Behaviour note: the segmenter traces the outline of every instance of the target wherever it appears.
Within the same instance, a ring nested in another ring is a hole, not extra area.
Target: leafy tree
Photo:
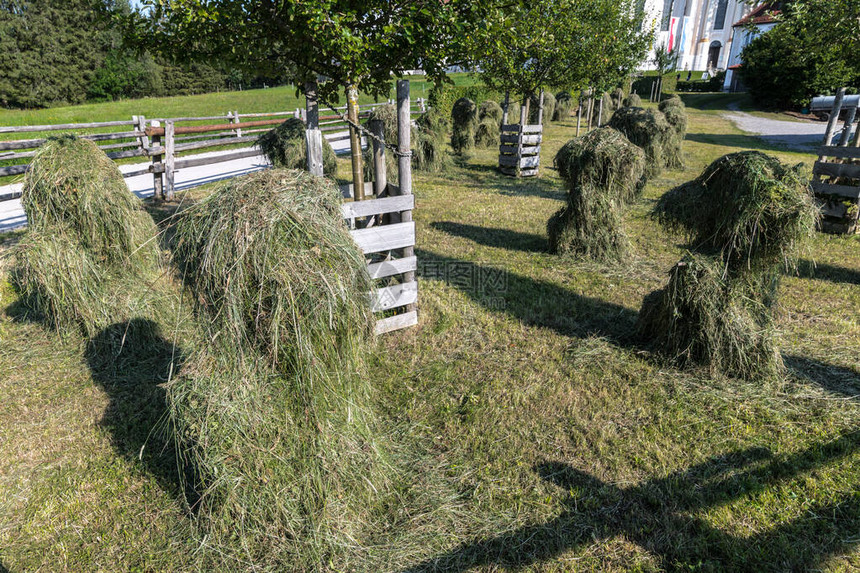
[[[59,2],[48,0],[0,0],[0,105],[19,107],[39,107],[55,102],[79,103],[84,100],[101,58],[98,34],[102,5],[94,0],[66,0]]]
[[[627,3],[610,0],[594,0],[587,2],[575,0],[518,0],[488,14],[481,29],[471,37],[469,43],[473,64],[480,69],[480,76],[486,84],[500,91],[512,90],[526,98],[544,88],[580,88],[591,84],[609,87],[627,75],[644,57],[650,38],[649,34],[640,32],[639,19]]]
[[[320,87],[320,94],[336,100],[339,89],[352,85],[367,93],[386,96],[390,90],[391,75],[421,66],[432,79],[442,79],[446,65],[452,61],[452,47],[474,19],[486,9],[466,0],[415,0],[399,3],[382,0],[320,0],[316,2],[257,0],[144,0],[144,9],[130,23],[134,35],[142,45],[163,47],[171,55],[206,61],[219,61],[240,67],[251,73],[275,77],[287,74],[299,87],[322,76],[327,79]]]
[[[805,105],[816,95],[833,93],[838,87],[849,86],[860,87],[860,13],[860,4],[854,0],[799,0],[787,6],[778,17],[780,21],[773,29],[756,37],[741,53],[742,65],[738,72],[756,103],[771,107],[799,107]]]

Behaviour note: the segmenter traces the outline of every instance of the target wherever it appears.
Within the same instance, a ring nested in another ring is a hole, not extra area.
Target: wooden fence
[[[528,177],[538,175],[540,162],[544,100],[544,94],[541,90],[539,101],[538,118],[538,125],[527,125],[529,106],[527,97],[523,102],[520,108],[520,124],[508,124],[508,115],[509,95],[506,94],[503,110],[503,117],[500,129],[499,170],[504,174],[516,177]]]
[[[813,167],[813,179],[811,183],[814,194],[821,211],[820,229],[825,232],[836,233],[855,233],[858,229],[858,214],[860,214],[860,124],[856,131],[853,142],[851,142],[851,129],[857,114],[860,96],[845,97],[845,90],[843,87],[834,98],[815,98],[811,107],[813,110],[830,109],[830,115],[822,146],[819,149],[819,156]],[[836,145],[832,145],[837,129],[837,123],[841,113],[845,113],[845,121]]]
[[[223,115],[195,117],[151,118],[132,116],[131,120],[27,126],[0,126],[0,138],[9,137],[4,134],[28,134],[39,133],[49,137],[68,132],[95,142],[113,160],[124,160],[140,157],[149,159],[149,164],[141,163],[140,168],[123,174],[125,178],[153,174],[155,195],[159,198],[171,198],[173,194],[175,172],[181,169],[225,162],[260,155],[253,145],[261,134],[290,117],[296,117],[306,120],[306,110],[298,108],[293,111],[250,113],[230,111]],[[31,135],[26,139],[0,139],[0,177],[24,174],[29,167],[28,161],[48,139]],[[349,139],[348,127],[339,114],[345,107],[333,109],[331,114],[320,117],[319,129],[329,143]],[[216,148],[235,148],[246,146],[233,152],[205,157],[186,157],[190,152]],[[359,118],[366,118],[374,108],[386,103],[360,105]],[[426,111],[426,102],[419,98],[409,110],[415,115]],[[21,192],[4,193],[0,200],[16,199]]]

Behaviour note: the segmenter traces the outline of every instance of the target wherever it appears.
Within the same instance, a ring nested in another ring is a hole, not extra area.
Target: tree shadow
[[[547,252],[547,239],[543,236],[498,228],[486,227],[448,221],[438,221],[430,224],[431,228],[456,236],[468,239],[479,244],[486,246],[526,252]]]
[[[820,144],[821,136],[795,135],[783,135],[767,136],[752,134],[747,135],[739,134],[719,134],[687,133],[685,140],[701,143],[729,147],[740,147],[746,149],[777,152],[811,152]]]
[[[807,259],[799,260],[798,267],[798,273],[801,277],[810,278],[821,280],[826,280],[830,282],[860,285],[860,271],[855,270],[828,264],[817,263]]]
[[[806,508],[803,515],[748,537],[734,535],[716,528],[705,520],[688,514],[759,494],[801,473],[841,460],[856,451],[860,445],[860,432],[854,432],[827,443],[815,445],[791,455],[775,457],[766,448],[752,448],[715,457],[687,469],[624,488],[600,480],[564,462],[544,462],[532,468],[543,479],[561,488],[567,496],[564,511],[556,518],[544,523],[522,527],[504,535],[462,544],[450,551],[405,570],[409,573],[429,571],[463,571],[476,567],[526,567],[555,557],[563,552],[614,537],[623,537],[657,556],[663,569],[671,571],[799,571],[814,567],[831,555],[846,551],[857,539],[846,540],[860,525],[860,499],[855,495],[843,495],[837,501]]]
[[[786,354],[783,358],[786,367],[799,377],[806,379],[820,386],[828,391],[850,397],[860,397],[860,371],[846,367],[837,366],[806,357]]]
[[[611,342],[624,346],[635,346],[639,343],[634,331],[638,313],[621,305],[578,294],[556,284],[513,273],[502,268],[488,264],[460,260],[419,249],[416,253],[420,262],[419,273],[422,278],[440,280],[461,291],[480,304],[491,310],[505,313],[519,320],[525,324],[549,328],[565,336],[584,337],[596,336],[608,338]]]
[[[177,495],[185,495],[190,507],[198,497],[184,484],[195,484],[191,467],[180,467],[176,444],[167,431],[166,416],[167,409],[166,392],[161,385],[177,375],[185,358],[182,349],[163,337],[157,323],[146,319],[136,318],[129,321],[116,323],[106,328],[87,342],[85,358],[93,380],[104,389],[110,400],[99,424],[110,432],[113,447],[119,455],[135,463],[140,462],[158,481],[162,488]]]

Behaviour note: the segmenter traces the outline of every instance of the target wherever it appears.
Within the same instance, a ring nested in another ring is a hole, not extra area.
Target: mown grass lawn
[[[417,328],[385,336],[373,350],[369,370],[381,419],[396,437],[397,453],[409,477],[386,533],[368,541],[354,570],[401,571],[529,570],[534,571],[860,571],[860,237],[816,236],[802,260],[799,276],[786,275],[781,286],[777,325],[787,373],[779,382],[747,382],[710,375],[707,370],[679,371],[659,361],[633,333],[642,296],[666,283],[668,268],[683,255],[683,242],[661,231],[647,214],[657,198],[674,185],[692,178],[718,155],[753,147],[811,167],[812,156],[775,150],[737,130],[711,107],[690,109],[685,171],[666,172],[650,184],[625,218],[634,253],[626,263],[608,266],[562,260],[546,252],[545,221],[562,205],[563,191],[550,162],[554,152],[573,135],[575,122],[554,124],[546,130],[541,178],[517,181],[495,173],[496,150],[481,151],[443,175],[416,177],[421,322]],[[169,458],[150,431],[162,413],[160,381],[142,377],[110,378],[89,370],[80,340],[60,337],[23,318],[18,299],[4,279],[0,303],[0,571],[184,571],[202,568],[190,520],[183,512]]]

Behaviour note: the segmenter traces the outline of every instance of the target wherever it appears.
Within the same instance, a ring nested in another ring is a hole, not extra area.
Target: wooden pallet
[[[819,222],[819,229],[825,233],[852,234],[858,231],[858,214],[860,214],[860,127],[853,143],[850,141],[851,127],[856,114],[856,106],[848,110],[846,119],[838,145],[831,145],[839,116],[842,110],[845,91],[843,87],[834,99],[822,147],[818,151],[818,159],[814,165],[811,186],[822,216]]]
[[[352,203],[352,184],[341,186],[342,193],[347,200],[342,206],[342,214],[352,228],[350,232],[353,238],[366,257],[370,277],[377,283],[383,283],[369,292],[371,309],[374,313],[383,315],[376,320],[375,331],[380,334],[416,325],[418,321],[417,312],[414,308],[418,298],[418,286],[414,276],[417,269],[417,259],[412,252],[416,243],[414,222],[403,214],[410,213],[414,206],[414,195],[401,195],[399,186],[388,184],[382,197]],[[372,182],[366,182],[365,187],[368,197],[372,196]]]

